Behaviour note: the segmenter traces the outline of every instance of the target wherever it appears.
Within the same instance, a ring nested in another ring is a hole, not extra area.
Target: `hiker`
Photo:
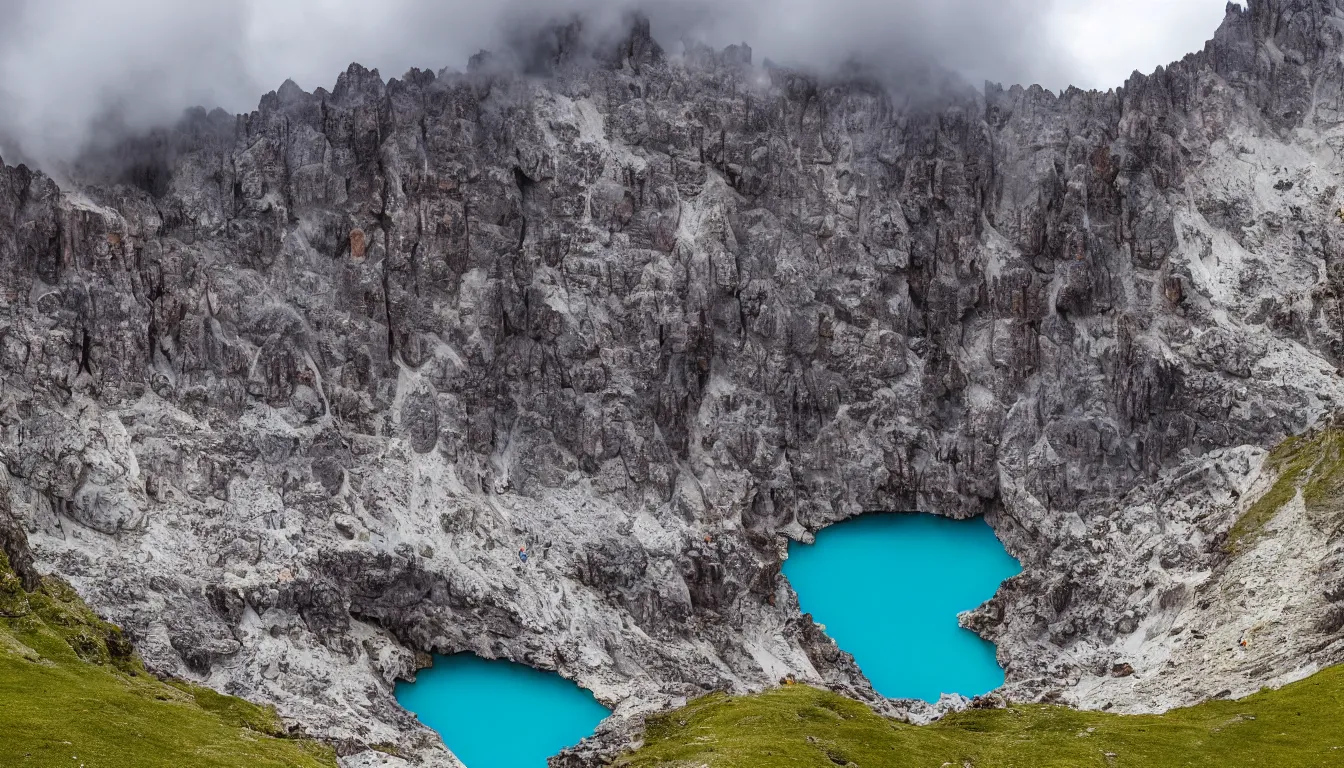
[[[528,560],[528,554],[526,546],[520,548],[518,555],[521,562],[525,564]]]

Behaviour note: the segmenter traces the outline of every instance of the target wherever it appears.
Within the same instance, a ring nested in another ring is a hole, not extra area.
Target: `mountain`
[[[917,509],[955,517],[984,514],[1025,571],[963,622],[997,643],[1011,698],[1146,712],[1289,681],[1344,658],[1344,554],[1333,497],[1343,346],[1344,13],[1333,0],[1265,0],[1233,6],[1206,49],[1110,92],[950,88],[933,101],[869,74],[825,77],[754,62],[746,45],[668,55],[639,20],[617,44],[587,43],[579,24],[554,30],[521,72],[482,54],[466,74],[411,72],[397,81],[353,65],[328,93],[285,84],[249,115],[194,112],[173,129],[132,141],[62,185],[25,166],[0,169],[0,431],[15,552],[26,537],[38,570],[61,575],[104,617],[123,626],[150,667],[265,704],[310,733],[339,743],[347,765],[373,765],[367,745],[392,742],[413,759],[451,765],[439,741],[394,703],[391,681],[414,673],[428,652],[470,651],[561,671],[618,708],[612,734],[652,707],[715,689],[758,690],[788,673],[920,720],[934,714],[914,702],[885,702],[799,606],[779,567],[787,541],[864,511]]]

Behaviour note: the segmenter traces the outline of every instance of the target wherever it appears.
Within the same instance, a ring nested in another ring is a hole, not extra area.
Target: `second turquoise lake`
[[[820,530],[813,545],[791,542],[783,571],[799,596],[802,611],[811,613],[843,650],[850,652],[878,692],[890,698],[912,698],[935,702],[943,692],[973,696],[986,693],[1004,684],[1004,673],[996,662],[994,645],[958,625],[957,613],[975,608],[993,595],[1002,581],[1020,572],[1020,564],[1008,554],[984,519],[958,521],[927,514],[867,514]]]

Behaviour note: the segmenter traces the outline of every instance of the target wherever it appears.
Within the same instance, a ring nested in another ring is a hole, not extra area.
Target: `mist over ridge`
[[[522,31],[578,16],[595,29],[620,25],[634,12],[650,17],[654,36],[675,56],[687,39],[719,47],[746,41],[762,59],[825,71],[853,58],[933,61],[972,82],[1037,83],[1056,89],[1094,79],[1077,56],[1074,30],[1099,21],[1097,0],[891,0],[509,0],[486,7],[460,0],[388,0],[372,15],[350,0],[222,0],[187,4],[163,0],[128,0],[114,5],[91,0],[4,0],[0,5],[0,137],[0,153],[37,162],[68,159],[84,149],[95,130],[140,131],[175,121],[184,109],[199,105],[235,113],[253,110],[259,96],[291,78],[306,90],[330,86],[352,60],[396,78],[413,66],[432,70],[465,68],[468,58],[481,49],[502,50]],[[1211,0],[1186,0],[1158,5],[1186,7],[1218,5]],[[1128,6],[1153,5],[1157,0],[1141,0]]]

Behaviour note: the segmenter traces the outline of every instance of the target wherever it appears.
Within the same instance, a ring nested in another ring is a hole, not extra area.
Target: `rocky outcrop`
[[[18,579],[23,591],[33,592],[41,586],[41,576],[36,567],[21,521],[13,515],[9,507],[7,494],[0,494],[0,550],[5,556],[9,568]]]
[[[348,747],[351,766],[375,759],[361,745],[395,741],[414,759],[447,764],[437,740],[394,704],[390,681],[414,673],[417,653],[469,651],[561,671],[618,708],[611,739],[645,709],[714,688],[757,689],[789,673],[882,704],[851,661],[803,615],[779,568],[787,540],[870,509],[987,516],[1025,571],[965,622],[997,641],[1013,695],[1144,709],[1192,700],[1226,687],[1216,675],[1188,680],[1158,696],[1117,688],[1149,674],[1134,648],[1168,648],[1165,618],[1196,600],[1195,579],[1220,579],[1224,540],[1271,446],[1344,402],[1340,289],[1341,12],[1325,0],[1236,5],[1206,50],[1110,93],[991,87],[915,104],[871,77],[822,78],[753,62],[745,46],[667,55],[640,23],[622,44],[591,48],[577,26],[554,36],[523,77],[478,56],[468,74],[413,72],[395,81],[353,65],[329,93],[284,85],[247,116],[195,113],[92,183],[64,189],[25,167],[0,169],[1,436],[11,504],[25,522],[39,559],[130,632],[152,666],[278,706],[284,716]],[[1323,662],[1341,656],[1325,623],[1302,639]],[[1286,653],[1259,677],[1291,676],[1306,656]]]

